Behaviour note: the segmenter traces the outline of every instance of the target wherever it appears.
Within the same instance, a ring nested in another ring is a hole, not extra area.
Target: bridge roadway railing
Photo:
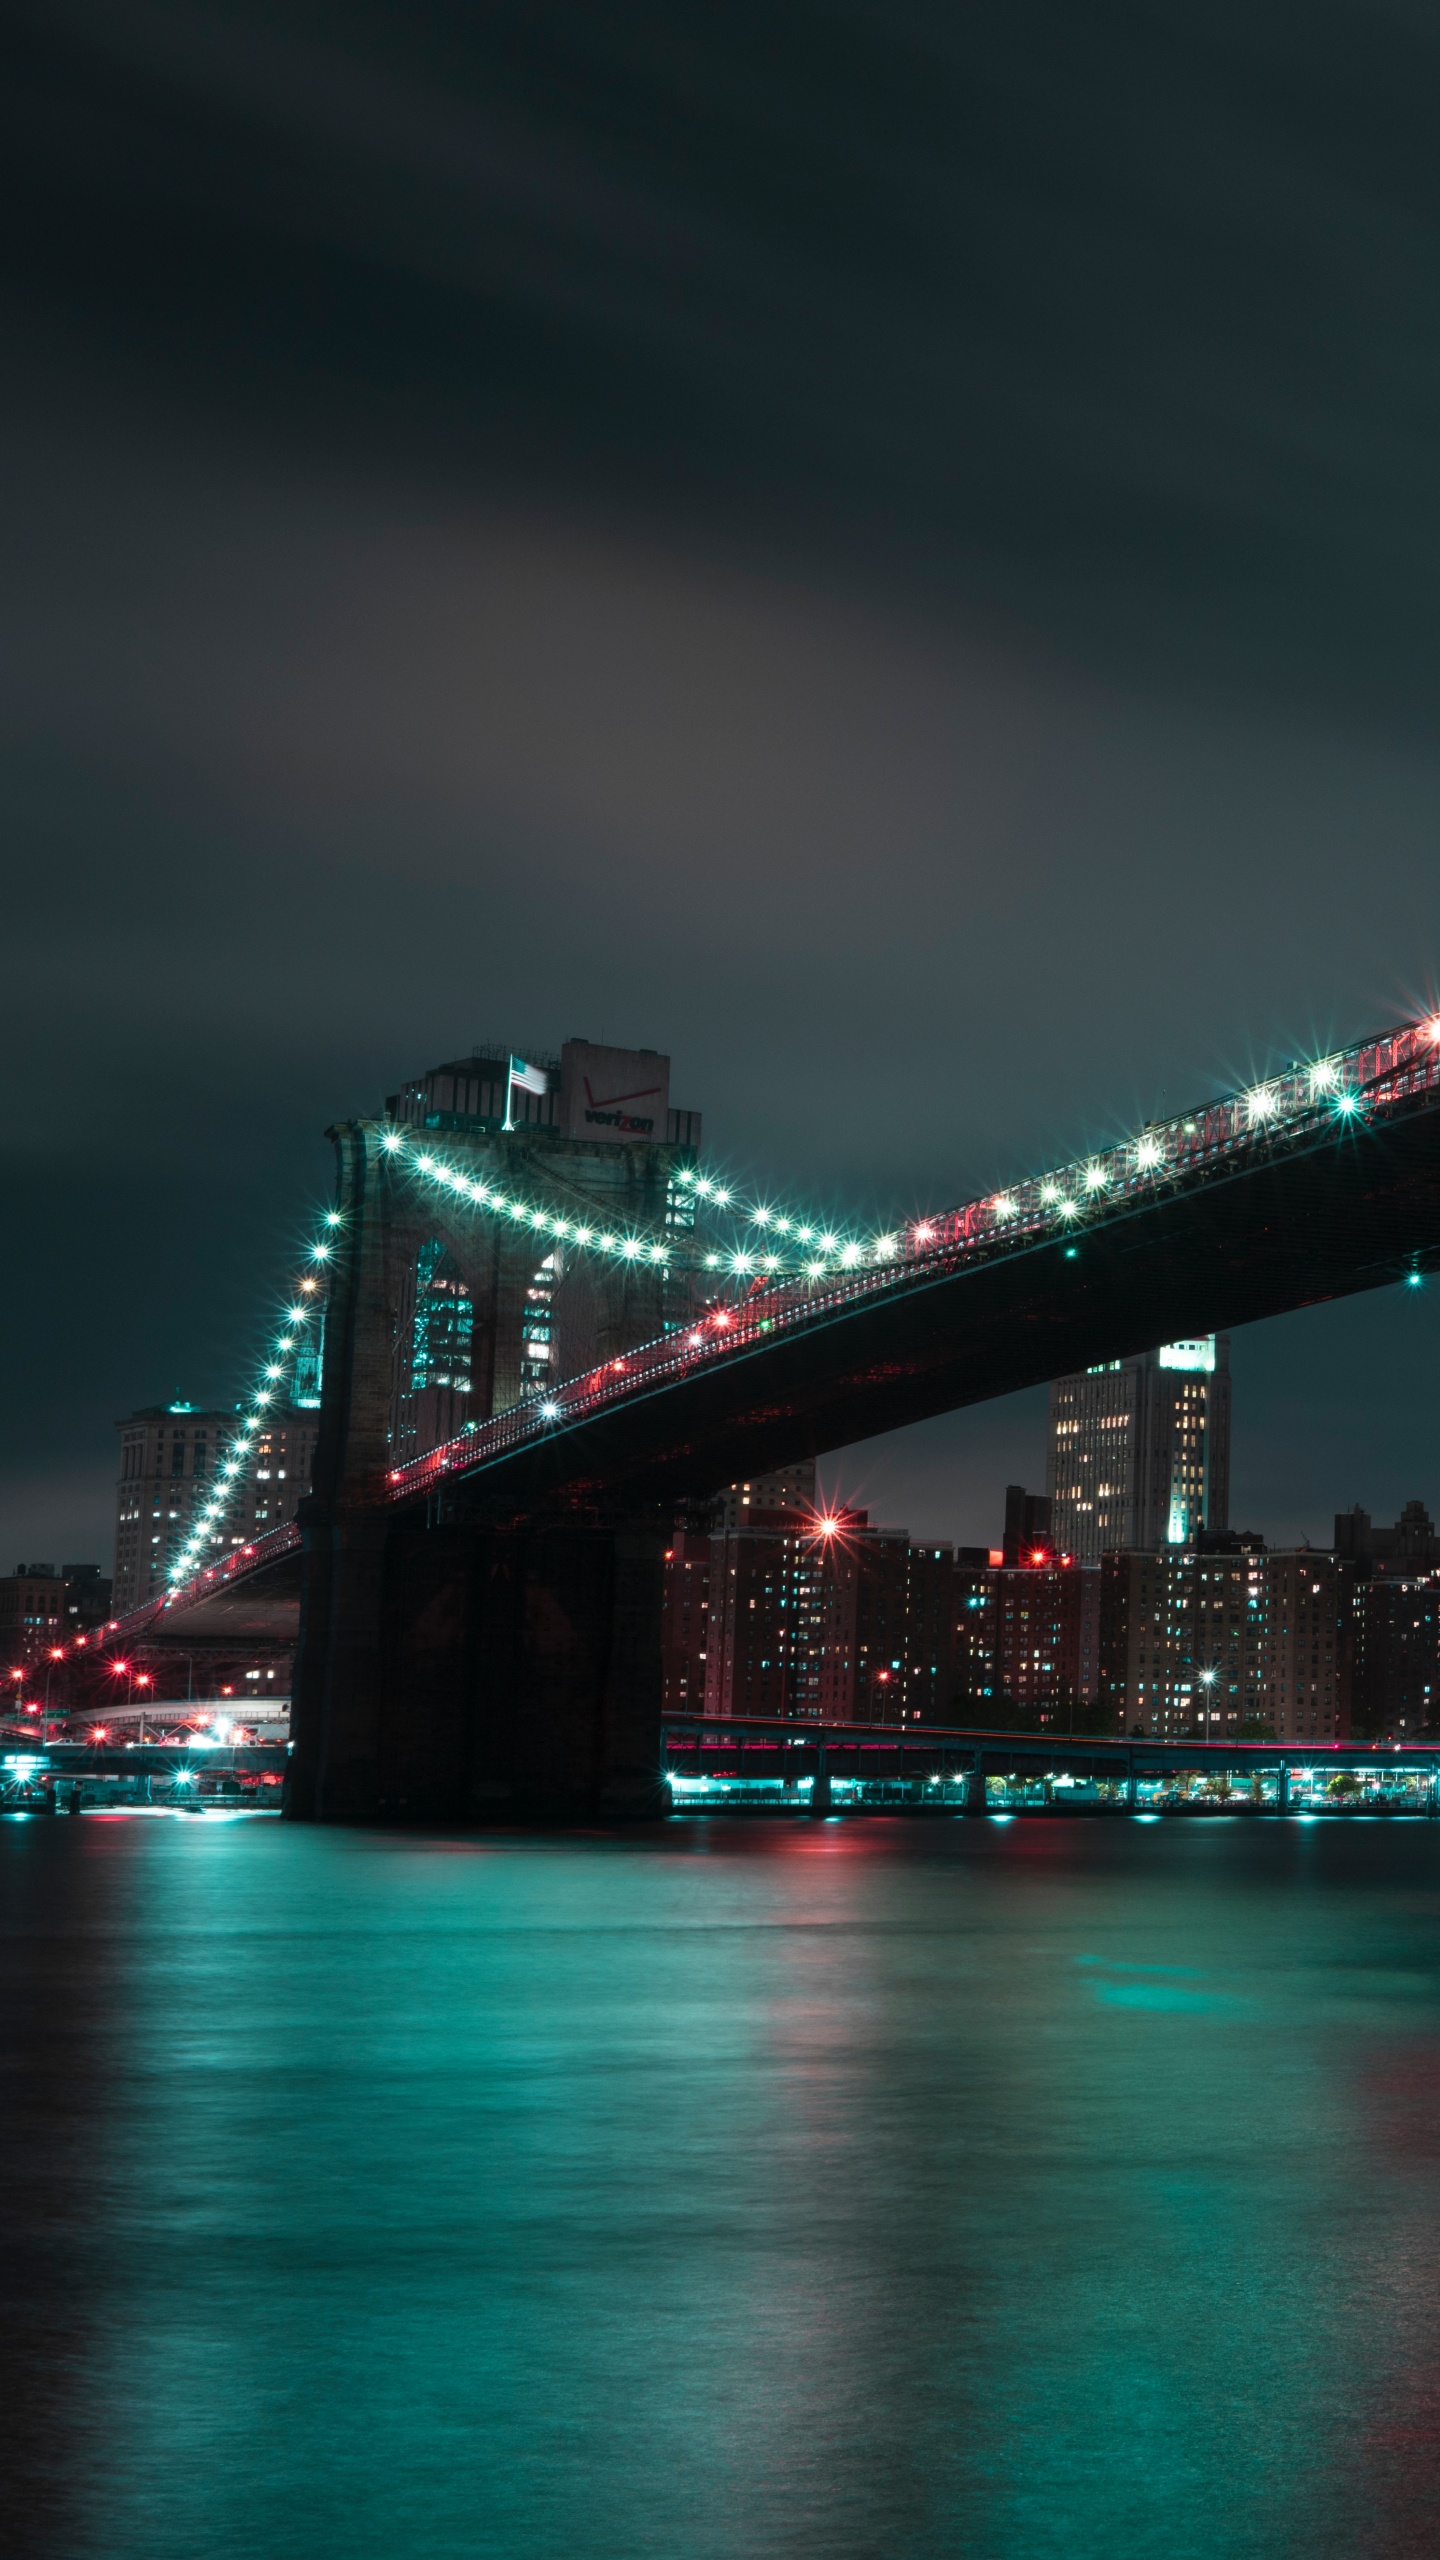
[[[705,1363],[755,1347],[768,1335],[820,1325],[857,1302],[940,1277],[976,1260],[1002,1256],[1042,1238],[1080,1232],[1104,1212],[1179,1190],[1305,1142],[1327,1128],[1371,1125],[1415,1098],[1440,1091],[1440,1018],[1400,1028],[1313,1063],[1297,1065],[1243,1093],[1146,1128],[1137,1139],[915,1224],[901,1241],[886,1238],[884,1259],[812,1280],[760,1282],[739,1304],[712,1308],[699,1320],[506,1410],[388,1474],[390,1498],[404,1501],[451,1476],[473,1472],[509,1453],[654,1387],[675,1382]]]
[[[231,1555],[215,1566],[205,1568],[185,1582],[172,1587],[161,1597],[146,1603],[106,1628],[104,1638],[106,1645],[123,1645],[144,1635],[167,1610],[192,1606],[224,1587],[227,1582],[244,1576],[299,1549],[303,1540],[297,1523],[290,1521],[234,1550]]]
[[[1189,1814],[1435,1814],[1440,1807],[1440,1745],[1245,1743],[1003,1733],[964,1728],[836,1724],[816,1721],[683,1716],[671,1712],[663,1719],[662,1762],[676,1813],[850,1811]]]

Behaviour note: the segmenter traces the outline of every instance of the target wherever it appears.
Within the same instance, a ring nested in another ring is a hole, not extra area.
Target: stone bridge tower
[[[574,1515],[511,1524],[485,1518],[478,1500],[459,1491],[397,1518],[385,1499],[387,1471],[555,1382],[686,1321],[692,1276],[574,1258],[421,1182],[385,1141],[397,1128],[509,1195],[615,1229],[684,1230],[694,1207],[674,1178],[697,1155],[700,1115],[670,1108],[668,1057],[574,1040],[555,1059],[530,1063],[530,1087],[510,1084],[507,1054],[485,1052],[432,1069],[390,1097],[385,1118],[336,1128],[341,1223],[329,1302],[320,1429],[312,1491],[300,1514],[305,1552],[289,1810],[303,1819],[456,1820],[653,1810],[657,1793],[665,1517]]]

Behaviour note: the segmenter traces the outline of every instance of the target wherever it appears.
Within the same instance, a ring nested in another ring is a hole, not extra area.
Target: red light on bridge
[[[90,1740],[98,1742],[108,1738],[108,1728],[102,1725],[91,1729]]]
[[[115,1659],[108,1666],[113,1676],[123,1676],[129,1668],[128,1662],[122,1659]]]

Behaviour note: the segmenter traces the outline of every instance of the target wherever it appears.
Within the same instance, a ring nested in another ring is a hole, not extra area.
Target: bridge
[[[1074,1161],[940,1213],[885,1229],[831,1227],[712,1177],[681,1150],[645,1221],[581,1201],[553,1150],[407,1126],[393,1117],[338,1127],[339,1193],[316,1257],[327,1276],[322,1404],[314,1487],[299,1520],[220,1563],[204,1563],[198,1535],[167,1598],[118,1630],[164,1644],[298,1629],[290,1812],[300,1818],[405,1820],[643,1813],[660,1801],[660,1578],[676,1505],[705,1503],[723,1484],[1182,1335],[1208,1333],[1368,1288],[1419,1283],[1440,1260],[1440,1016],[1308,1061]],[[478,1234],[513,1295],[591,1286],[584,1328],[603,1354],[396,1464],[395,1342],[412,1303],[417,1237],[474,1256]],[[316,1312],[297,1292],[229,1462],[236,1471]]]

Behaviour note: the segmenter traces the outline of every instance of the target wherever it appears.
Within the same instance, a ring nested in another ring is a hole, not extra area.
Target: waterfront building
[[[709,1533],[678,1527],[666,1552],[662,1631],[662,1695],[666,1710],[704,1709],[706,1690],[713,1544]]]
[[[1349,1735],[1352,1711],[1353,1571],[1321,1549],[1269,1552],[1254,1535],[1216,1534],[1184,1548],[1109,1553],[1101,1562],[1101,1700],[1119,1731],[1164,1737],[1241,1738],[1270,1731],[1283,1740],[1336,1740]]]
[[[1047,1480],[1054,1544],[1082,1564],[1097,1565],[1106,1551],[1154,1552],[1191,1542],[1201,1530],[1223,1531],[1228,1524],[1231,1401],[1227,1338],[1222,1335],[1180,1340],[1055,1381],[1051,1388]]]
[[[1401,1740],[1430,1732],[1440,1723],[1440,1573],[1408,1574],[1385,1572],[1358,1584],[1355,1591],[1354,1717],[1357,1729],[1367,1734]]]
[[[907,1544],[902,1659],[902,1717],[907,1722],[946,1723],[953,1721],[956,1685],[956,1553],[950,1545]]]
[[[821,1513],[813,1506],[813,1466],[728,1487],[716,1510],[721,1524],[707,1540],[678,1527],[666,1559],[665,1695],[671,1706],[702,1698],[707,1714],[811,1716],[840,1721],[945,1721],[951,1712],[954,1687],[954,1557],[950,1546],[913,1543],[905,1531],[872,1524],[865,1511],[842,1505]],[[698,1598],[703,1589],[708,1603],[701,1637]]]
[[[1052,1547],[1034,1545],[1015,1565],[957,1566],[954,1576],[957,1705],[971,1721],[1070,1726],[1079,1710],[1094,1702],[1099,1686],[1100,1589],[1098,1572],[1056,1555]]]
[[[992,1603],[992,1573],[1001,1558],[985,1547],[961,1546],[954,1550],[952,1580],[954,1717],[963,1723],[993,1722],[995,1695],[995,1615]]]
[[[744,1526],[722,1531],[711,1540],[705,1652],[704,1706],[708,1715],[765,1716],[815,1715],[822,1712],[822,1654],[825,1640],[822,1570],[825,1543],[808,1515],[782,1508],[759,1510],[751,1506]]]

